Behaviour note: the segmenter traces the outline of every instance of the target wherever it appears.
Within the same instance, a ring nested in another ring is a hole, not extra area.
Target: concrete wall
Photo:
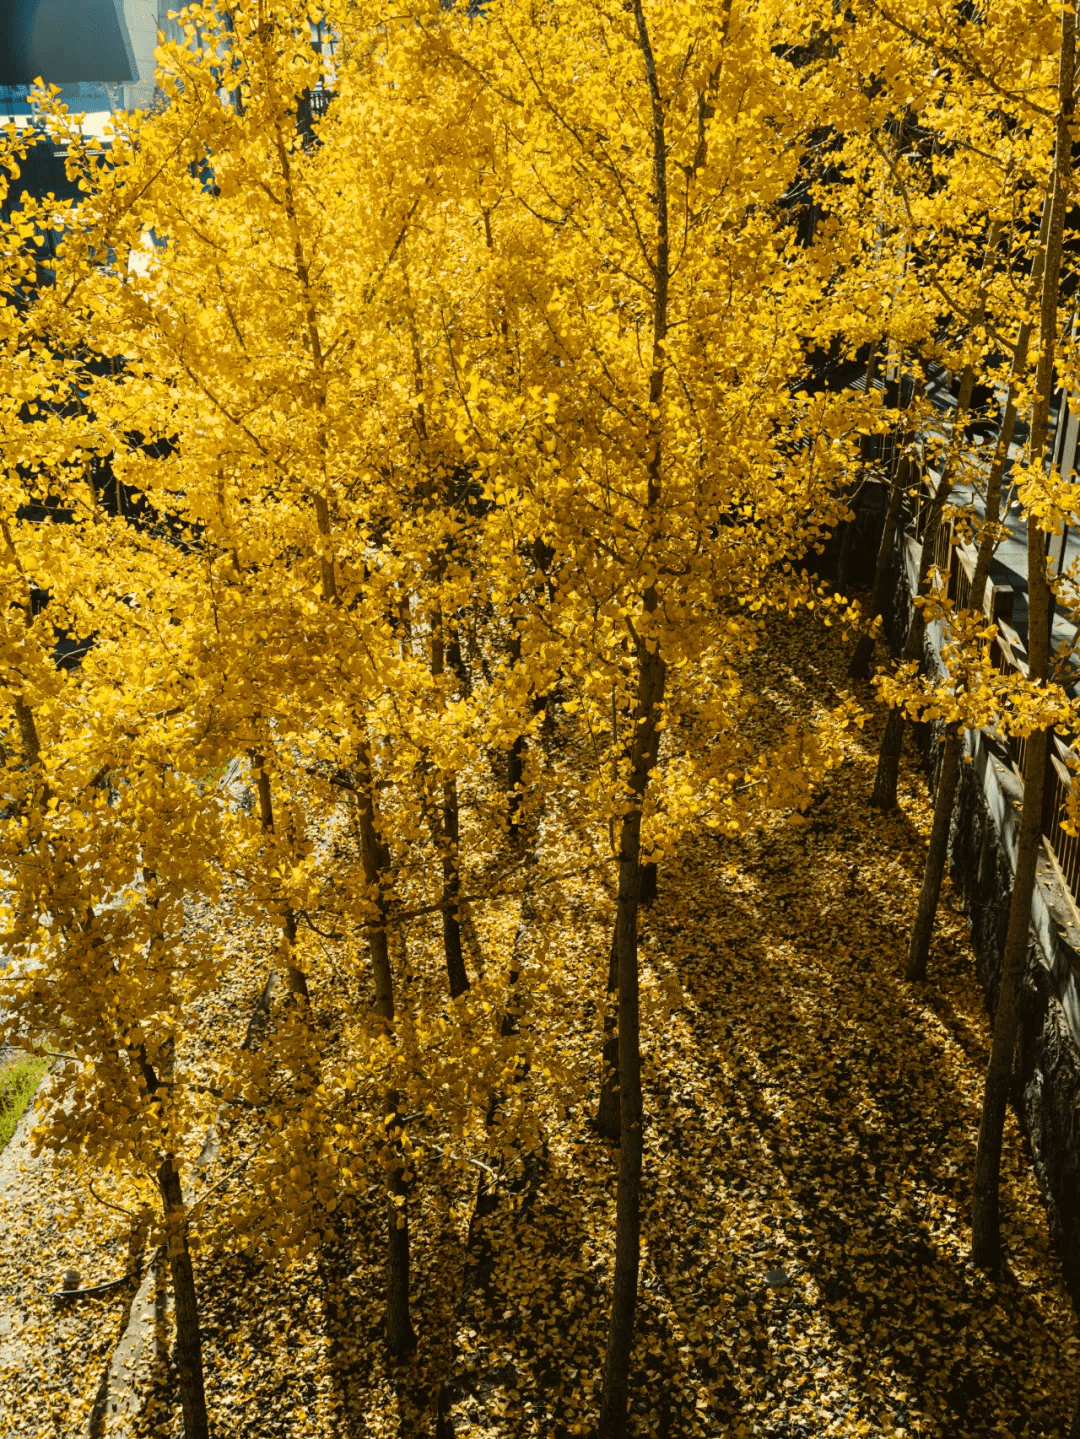
[[[1053,1237],[1062,1255],[1066,1278],[1075,1302],[1080,1308],[1080,929],[1075,910],[1044,847],[1033,902],[1028,964],[1024,982],[1020,1033],[1014,1063],[1013,1102],[1032,1147],[1036,1170],[1048,1207]],[[967,912],[988,1008],[993,1011],[998,993],[1018,839],[1022,787],[1003,745],[984,732],[969,733],[967,750],[972,762],[963,764],[950,841],[950,874]],[[912,612],[911,597],[916,583],[919,547],[905,536],[896,555],[893,601],[885,621],[891,644],[898,652]],[[938,748],[934,726],[916,726],[928,770],[933,772]],[[925,641],[926,668],[940,673],[940,626],[933,626]]]

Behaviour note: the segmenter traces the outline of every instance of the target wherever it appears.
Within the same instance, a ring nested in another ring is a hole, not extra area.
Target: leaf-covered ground
[[[876,739],[872,730],[843,739],[845,758],[802,823],[781,815],[740,841],[698,836],[664,864],[658,900],[642,919],[646,1107],[645,1236],[634,1374],[633,1432],[642,1436],[930,1436],[1064,1436],[1080,1361],[1075,1321],[1024,1144],[1010,1115],[1002,1193],[1008,1267],[993,1281],[967,1263],[966,1209],[989,1027],[962,916],[947,889],[928,982],[913,988],[900,973],[930,815],[925,780],[908,752],[898,813],[885,818],[868,807]],[[440,1385],[450,1371],[441,1435],[558,1436],[590,1432],[610,1291],[617,1154],[591,1130],[611,896],[593,880],[536,891],[522,984],[551,969],[561,1057],[547,1076],[541,1055],[524,1084],[541,1120],[543,1143],[518,1167],[494,1156],[474,1129],[473,1158],[497,1170],[439,1166],[430,1148],[411,1201],[417,1353],[408,1364],[389,1364],[380,1341],[383,1209],[375,1187],[335,1217],[332,1237],[297,1265],[200,1253],[207,1378],[214,1436],[434,1437]],[[22,1133],[0,1159],[0,1433],[66,1439],[129,1432],[101,1393],[136,1287],[58,1307],[48,1295],[69,1265],[94,1278],[123,1273],[130,1262],[123,1218],[101,1207],[70,1218],[62,1179],[47,1160],[33,1161]],[[789,722],[819,719],[838,699],[845,651],[835,631],[774,631],[757,725],[762,746]],[[153,1326],[133,1378],[146,1439],[179,1434],[164,1282],[157,1276]],[[475,908],[471,966],[514,942],[517,902]],[[237,960],[235,1005],[214,1020],[242,1035],[266,965],[262,953]],[[489,1193],[474,1216],[478,1175]]]
[[[646,1007],[645,1231],[632,1426],[642,1436],[819,1435],[1050,1436],[1067,1431],[1080,1356],[1074,1319],[1023,1140],[1009,1116],[1002,1191],[1008,1264],[997,1282],[968,1263],[966,1217],[989,1024],[964,921],[947,889],[928,982],[914,987],[902,979],[902,962],[930,818],[927,788],[911,747],[905,759],[899,813],[886,817],[868,807],[877,734],[849,734],[843,763],[803,823],[782,818],[741,841],[696,839],[662,873],[659,899],[643,924]],[[482,1270],[472,1288],[457,1353],[456,1433],[552,1436],[587,1433],[593,1415],[609,1293],[616,1153],[592,1136],[584,1107],[551,1140],[519,1212],[508,1199],[478,1224]],[[804,635],[774,634],[761,719],[763,733],[835,703],[845,654],[835,633],[817,635],[817,656],[807,658]],[[772,1288],[765,1275],[780,1269],[791,1282]],[[599,926],[578,941],[603,944]]]

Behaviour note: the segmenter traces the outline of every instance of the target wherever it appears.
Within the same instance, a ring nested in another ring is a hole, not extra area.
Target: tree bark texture
[[[886,811],[896,808],[897,786],[905,720],[902,706],[894,706],[889,712],[880,747],[872,799],[873,804]],[[941,516],[951,488],[947,473],[943,474],[928,515],[921,553],[917,587],[918,595],[926,594]],[[925,626],[921,609],[917,609],[912,617],[901,658],[904,663],[922,659]]]
[[[871,618],[875,619],[883,613],[887,600],[895,538],[907,482],[907,460],[900,460],[892,480],[885,521],[877,555],[869,609]],[[875,645],[874,635],[864,634],[858,639],[848,672],[851,678],[866,679]]]
[[[168,1240],[168,1252],[173,1289],[176,1326],[175,1358],[183,1413],[184,1439],[208,1439],[209,1434],[203,1372],[198,1304],[188,1239],[187,1220],[179,1176],[172,1155],[166,1155],[158,1170],[158,1184],[164,1211]]]
[[[447,775],[443,778],[438,837],[443,878],[442,909],[442,923],[445,961],[451,998],[457,998],[470,987],[464,962],[458,908],[458,897],[460,892],[459,853],[459,810],[456,776]],[[442,611],[434,610],[431,621],[431,674],[437,680],[444,674],[445,666]]]
[[[295,962],[295,945],[297,933],[295,915],[290,905],[286,903],[282,912],[283,942],[282,948],[286,974],[286,982],[290,997],[306,1004],[309,998],[307,979],[303,971]],[[270,780],[264,757],[259,753],[252,750],[249,754],[255,780],[262,829],[265,834],[275,834],[275,824]]]
[[[456,776],[448,776],[443,784],[442,834],[443,905],[442,921],[445,957],[451,997],[455,998],[468,991],[470,984],[463,956],[458,900],[460,893],[460,875],[458,859],[459,839],[459,812]]]
[[[906,978],[915,981],[925,979],[930,943],[947,853],[954,797],[956,792],[963,742],[963,732],[951,728],[944,739],[934,814],[923,880],[916,917],[910,938],[906,963]]]
[[[605,1000],[600,1092],[596,1121],[597,1130],[604,1138],[617,1141],[621,1134],[621,1116],[619,1092],[619,1047],[617,1017],[618,1007],[618,951],[617,936],[613,936],[610,953]]]
[[[407,1184],[405,1166],[401,1153],[398,1132],[400,1122],[398,1094],[392,1093],[388,1096],[386,1118],[387,1142],[393,1152],[387,1179],[387,1216],[388,1232],[385,1333],[387,1348],[391,1355],[401,1359],[416,1346],[416,1337],[411,1322],[410,1293],[410,1242],[407,1203]]]
[[[376,907],[376,916],[367,931],[374,989],[374,1011],[387,1025],[393,1022],[395,1012],[387,927],[386,868],[386,853],[378,831],[374,797],[374,786],[367,744],[360,749],[357,766],[356,815],[363,872],[369,895]]]
[[[384,1108],[385,1143],[387,1147],[386,1184],[387,1241],[385,1295],[385,1339],[388,1353],[400,1359],[413,1350],[417,1341],[411,1322],[410,1240],[407,1203],[408,1185],[399,1139],[399,1095],[392,1089],[386,1096]],[[380,836],[369,750],[366,743],[360,746],[357,759],[356,818],[365,883],[376,908],[376,916],[366,929],[374,993],[373,1009],[386,1034],[392,1037],[395,1014],[395,1002],[387,923],[388,851]]]
[[[999,1201],[1000,1163],[1004,1123],[1020,1009],[1023,978],[1028,958],[1032,899],[1037,874],[1049,733],[1043,729],[1028,736],[1024,770],[1024,789],[1017,860],[989,1063],[985,1079],[983,1105],[976,1156],[972,1210],[972,1257],[982,1268],[996,1268],[1001,1255]],[[1029,464],[1045,468],[1050,396],[1053,386],[1059,287],[1065,220],[1069,199],[1072,143],[1068,128],[1073,116],[1076,13],[1062,7],[1054,172],[1040,310],[1040,341],[1030,433]],[[1044,532],[1030,515],[1027,524],[1029,680],[1045,685],[1049,671],[1050,645],[1050,598]]]

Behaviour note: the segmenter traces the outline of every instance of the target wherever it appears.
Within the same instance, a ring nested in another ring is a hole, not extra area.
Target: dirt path
[[[85,1285],[126,1272],[126,1227],[97,1205],[79,1215],[76,1195],[52,1160],[33,1155],[30,1136],[35,1120],[33,1105],[21,1119],[13,1138],[0,1155],[0,1431],[8,1439],[54,1436],[58,1439],[79,1439],[92,1433],[90,1422],[131,1297],[132,1285],[98,1299],[59,1303],[49,1296],[61,1287],[66,1270],[76,1270]]]

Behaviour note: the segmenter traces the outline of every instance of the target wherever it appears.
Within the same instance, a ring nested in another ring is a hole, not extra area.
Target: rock
[[[792,1282],[791,1278],[783,1268],[766,1271],[764,1278],[766,1285],[771,1288],[781,1288],[787,1286]]]
[[[62,1276],[61,1287],[62,1290],[77,1290],[80,1286],[81,1275],[73,1269],[67,1269]]]

